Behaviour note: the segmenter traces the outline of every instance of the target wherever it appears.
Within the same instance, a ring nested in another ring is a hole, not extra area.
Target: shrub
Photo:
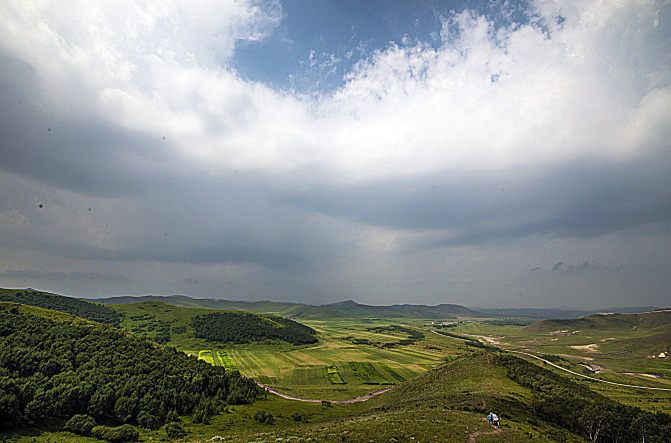
[[[73,433],[81,435],[87,436],[91,435],[91,431],[96,425],[95,420],[90,416],[86,414],[78,414],[69,419],[65,424],[64,429]]]
[[[98,439],[114,443],[119,442],[123,442],[136,441],[139,437],[139,431],[132,425],[126,424],[118,427],[98,426],[94,427],[91,432],[92,436]]]
[[[299,422],[303,421],[303,417],[302,416],[299,412],[294,412],[292,415],[292,419],[297,422]]]
[[[138,425],[144,428],[151,429],[159,429],[162,423],[160,418],[146,411],[142,411],[138,414],[137,421]]]
[[[173,439],[182,438],[186,436],[186,432],[180,423],[170,422],[164,428],[167,436],[169,439]]]
[[[273,425],[275,422],[275,420],[272,414],[262,411],[258,411],[254,416],[254,420],[259,423],[264,423],[269,425]]]

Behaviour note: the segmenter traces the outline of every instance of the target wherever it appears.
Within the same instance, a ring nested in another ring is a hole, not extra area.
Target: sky
[[[414,303],[499,307],[592,307],[644,305],[671,306],[671,5],[669,1],[390,1],[85,1],[9,0],[0,2],[0,287],[32,287],[86,298],[125,294],[178,294],[239,300],[278,300],[320,304],[350,299],[369,304]]]

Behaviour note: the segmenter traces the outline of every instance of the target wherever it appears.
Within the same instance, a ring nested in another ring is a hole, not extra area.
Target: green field
[[[410,345],[386,348],[381,345],[405,338],[404,334],[377,333],[369,330],[370,322],[348,321],[313,321],[304,322],[318,331],[319,344],[306,346],[293,346],[285,343],[232,345],[209,352],[214,344],[208,344],[208,349],[189,349],[185,352],[201,357],[215,355],[214,363],[239,370],[244,374],[287,393],[307,398],[324,399],[347,399],[376,390],[378,385],[393,385],[412,378],[446,361],[449,357],[465,352],[465,347],[457,341],[451,343],[429,336]],[[422,322],[407,320],[409,326],[419,331],[423,328]],[[371,344],[352,344],[352,337],[366,340]],[[389,324],[381,321],[373,324]]]
[[[337,367],[333,365],[326,367],[327,371],[326,377],[331,384],[345,384],[347,383],[342,376],[339,371]]]

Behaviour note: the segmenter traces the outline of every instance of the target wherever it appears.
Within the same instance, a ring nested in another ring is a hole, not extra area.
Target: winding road
[[[265,391],[285,399],[310,403],[317,403],[328,402],[331,404],[340,404],[342,405],[363,402],[389,391],[391,387],[380,390],[351,399],[343,400],[332,400],[310,399],[301,398],[282,393],[271,387],[260,382],[256,381],[257,385],[264,389]]]

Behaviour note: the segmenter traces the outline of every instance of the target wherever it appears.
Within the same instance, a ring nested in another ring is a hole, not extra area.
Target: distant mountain
[[[595,312],[591,311],[556,309],[534,308],[479,308],[471,308],[476,310],[485,316],[496,317],[516,317],[544,319],[550,318],[565,319],[570,319],[592,314]]]
[[[221,299],[203,299],[195,298],[184,295],[173,295],[165,296],[147,295],[145,296],[120,296],[97,299],[94,301],[106,304],[126,304],[142,302],[161,302],[181,307],[203,308],[225,310],[238,310],[254,312],[275,313],[284,313],[298,306],[305,306],[297,303],[288,303],[268,301],[257,301],[253,302],[241,301],[233,301]]]
[[[573,330],[609,330],[626,328],[631,329],[635,328],[640,329],[651,329],[662,328],[671,331],[671,310],[661,310],[652,312],[638,313],[593,314],[585,317],[570,319],[547,319],[538,321],[526,327],[525,330],[536,332],[549,331],[566,329]]]
[[[478,317],[482,315],[461,305],[451,304],[442,304],[434,306],[409,304],[385,306],[366,305],[350,300],[324,305],[311,305],[296,303],[287,303],[268,301],[249,302],[245,301],[233,301],[217,299],[197,299],[182,295],[160,296],[147,295],[149,296],[126,296],[97,299],[96,301],[106,304],[124,304],[153,301],[166,303],[182,307],[194,307],[225,310],[239,310],[260,313],[274,313],[289,317],[310,319],[331,318],[413,318],[439,319],[447,317],[463,316]]]
[[[543,319],[572,319],[600,313],[640,313],[653,311],[659,308],[652,306],[631,306],[629,307],[609,307],[590,310],[577,310],[563,307],[559,308],[488,308],[476,307],[471,309],[487,316],[498,317],[515,317]]]
[[[609,307],[594,309],[593,312],[598,313],[641,313],[654,311],[660,309],[653,306],[631,306],[629,307]]]

